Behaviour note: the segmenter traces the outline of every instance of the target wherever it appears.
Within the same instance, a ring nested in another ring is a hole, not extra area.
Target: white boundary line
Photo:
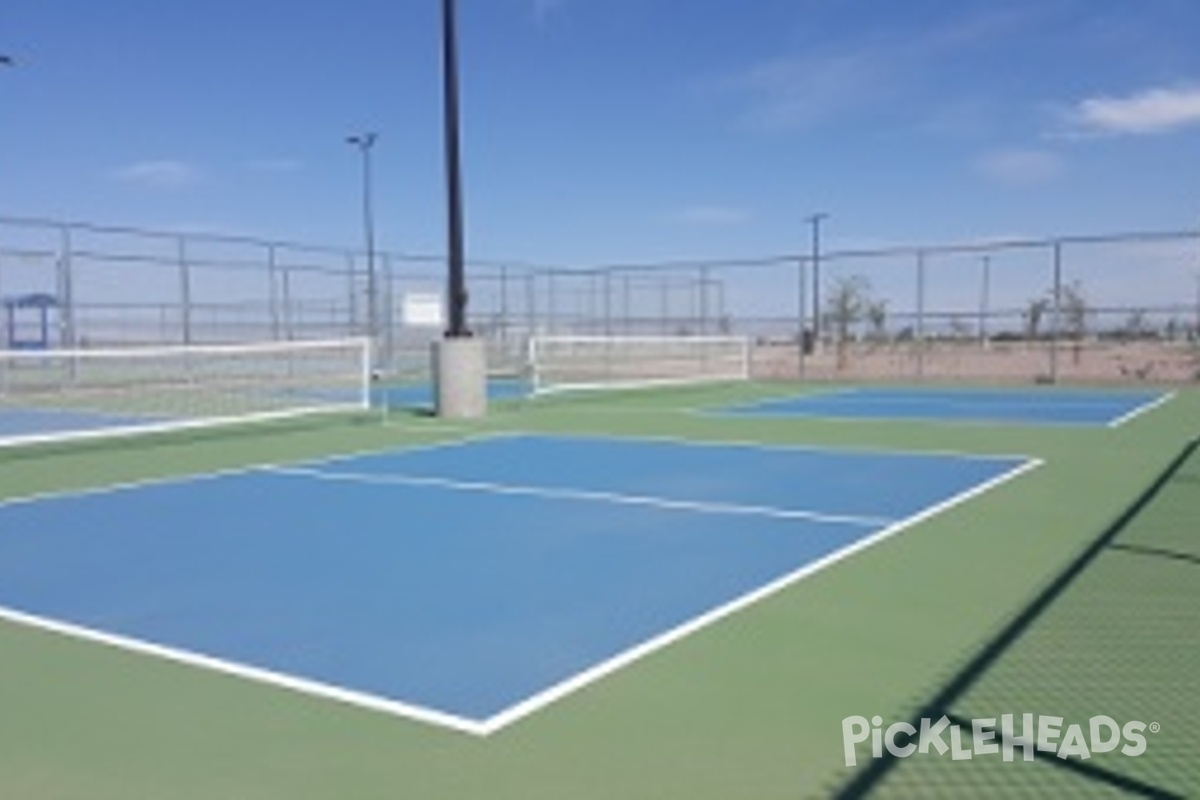
[[[447,713],[387,699],[374,695],[287,674],[125,636],[109,633],[0,606],[0,619],[49,632],[138,654],[151,656],[194,667],[284,688],[292,691],[333,700],[481,736],[486,733],[478,722]]]
[[[1151,401],[1147,402],[1116,419],[1109,422],[1107,427],[1112,428],[1118,428],[1138,417],[1162,406],[1169,402],[1176,397],[1177,392],[1170,391]]]
[[[484,720],[476,720],[333,685],[67,623],[0,606],[0,619],[70,637],[230,675],[482,737],[486,737],[639,660],[764,599],[852,555],[1044,464],[1040,459],[1028,459],[1019,466],[867,536],[665,632],[531,696]],[[289,468],[276,466],[258,466],[175,479],[163,479],[90,490],[24,498],[2,502],[0,508],[7,504],[57,497],[104,493],[159,483],[184,482],[257,471],[276,472]],[[445,443],[452,446],[476,441],[470,438]],[[300,473],[322,475],[319,471],[299,469]],[[440,443],[431,443],[423,447],[436,448]],[[498,433],[503,436],[520,434]]]
[[[635,662],[729,616],[773,595],[828,567],[911,527],[1011,480],[1041,465],[1041,460],[1030,460],[1014,469],[871,534],[729,602],[629,649],[618,655],[522,701],[482,722],[480,727],[482,735],[489,735]]]
[[[820,512],[764,506],[679,500],[651,496],[633,495],[593,490],[513,485],[394,473],[383,475],[364,473],[325,471],[318,469],[277,467],[269,470],[272,474],[302,477],[325,481],[356,483],[371,485],[429,487],[504,495],[583,501],[596,501],[622,505],[646,506],[661,509],[716,514],[759,516],[778,519],[800,519],[811,522],[853,525],[868,527],[891,524],[895,521],[890,518],[854,515],[828,514]]]

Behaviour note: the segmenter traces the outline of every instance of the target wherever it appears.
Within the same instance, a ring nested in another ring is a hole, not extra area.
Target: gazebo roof
[[[56,296],[46,293],[31,293],[20,295],[16,295],[3,298],[3,305],[9,309],[44,309],[57,307],[60,303]]]

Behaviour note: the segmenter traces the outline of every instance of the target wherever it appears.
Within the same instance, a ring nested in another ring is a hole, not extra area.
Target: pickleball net
[[[750,375],[750,342],[745,337],[727,336],[599,336],[546,335],[531,337],[528,350],[528,366],[534,394],[568,391],[648,388],[658,386],[747,380]]]
[[[364,338],[220,345],[168,346],[57,350],[0,350],[0,446],[162,431],[333,412],[346,412],[370,408],[370,345]]]

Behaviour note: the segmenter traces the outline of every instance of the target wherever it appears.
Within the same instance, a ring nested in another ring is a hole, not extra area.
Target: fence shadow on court
[[[1200,653],[1194,636],[1200,605],[1200,547],[1192,529],[1199,504],[1194,498],[1194,484],[1200,480],[1200,437],[1187,444],[1159,478],[1033,600],[907,721],[919,730],[921,719],[938,720],[944,715],[969,738],[972,718],[995,718],[999,713],[1060,715],[1064,708],[1087,729],[1088,717],[1097,713],[1158,723],[1164,733],[1147,735],[1149,747],[1140,758],[1094,754],[1088,759],[1055,757],[1053,753],[1037,752],[1033,762],[1025,762],[1019,749],[1012,763],[996,755],[960,762],[931,752],[898,759],[885,750],[833,793],[842,800],[904,796],[1127,796],[1161,798],[1185,797],[1200,789],[1200,768],[1193,756],[1200,743],[1196,722],[1195,677],[1188,674]]]

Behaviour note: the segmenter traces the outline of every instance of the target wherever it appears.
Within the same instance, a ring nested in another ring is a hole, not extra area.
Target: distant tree
[[[949,322],[951,339],[958,340],[970,338],[972,331],[971,327],[967,321],[959,316],[953,316]]]
[[[1129,315],[1125,323],[1123,332],[1125,336],[1130,339],[1139,339],[1145,337],[1149,331],[1149,327],[1147,323],[1147,313],[1145,309],[1134,309]]]
[[[1047,312],[1051,307],[1051,301],[1045,297],[1031,299],[1025,313],[1027,339],[1037,340],[1040,334],[1041,324]]]
[[[871,335],[874,340],[882,342],[886,339],[887,307],[887,300],[869,301],[866,310],[866,317],[871,331]]]
[[[1081,282],[1073,281],[1062,287],[1059,304],[1066,333],[1072,341],[1073,361],[1077,366],[1081,360],[1083,341],[1086,335],[1087,321],[1090,310]]]
[[[838,368],[843,369],[846,365],[846,357],[851,328],[866,318],[871,304],[870,294],[871,288],[869,280],[862,275],[838,276],[833,282],[826,296],[824,318],[828,326],[832,327],[836,335]]]

